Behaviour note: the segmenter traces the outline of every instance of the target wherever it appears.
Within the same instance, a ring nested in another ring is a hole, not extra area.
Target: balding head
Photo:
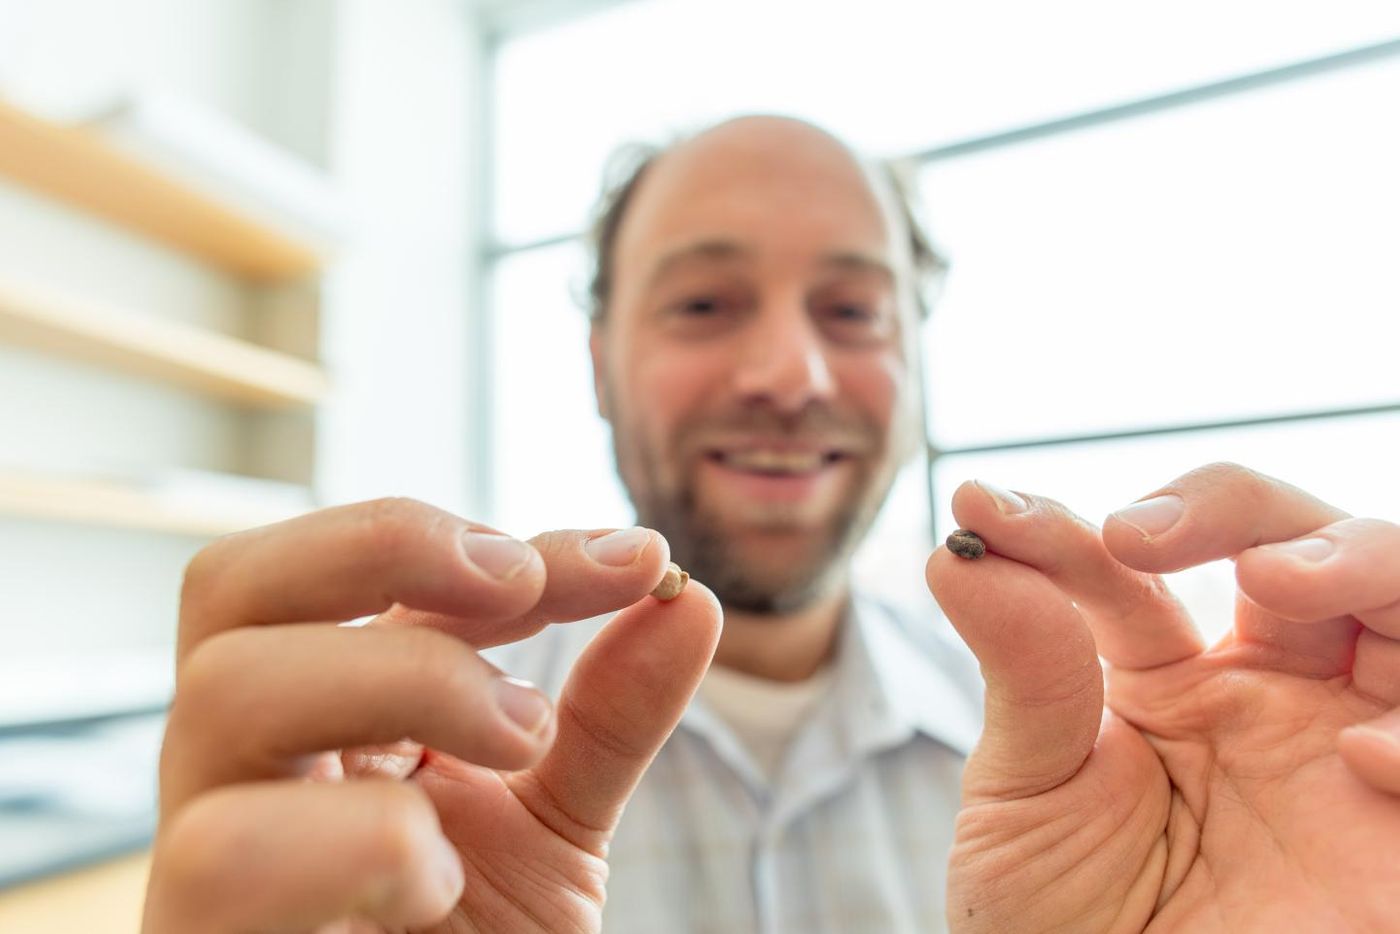
[[[604,319],[612,297],[614,265],[619,233],[646,182],[657,175],[687,178],[691,188],[704,196],[716,176],[730,173],[738,166],[760,182],[765,175],[793,191],[806,179],[811,186],[810,197],[825,202],[831,179],[859,180],[884,217],[889,239],[910,274],[914,304],[919,315],[927,316],[927,289],[947,268],[915,217],[906,181],[889,164],[871,164],[826,130],[800,119],[774,115],[749,115],[730,119],[663,147],[635,144],[615,152],[590,232],[595,263],[589,291],[590,314],[596,322]]]

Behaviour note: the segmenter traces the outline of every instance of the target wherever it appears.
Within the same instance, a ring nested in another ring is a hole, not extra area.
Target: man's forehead
[[[620,231],[619,252],[650,254],[671,252],[702,233],[715,240],[744,227],[749,233],[787,221],[802,220],[801,232],[836,232],[851,240],[845,247],[868,249],[899,237],[889,198],[876,189],[878,183],[849,149],[822,130],[789,118],[749,117],[719,125],[679,145],[657,158],[642,181]]]
[[[648,284],[655,284],[677,270],[693,265],[752,264],[761,258],[761,249],[753,244],[721,237],[701,237],[660,253],[652,260],[648,274]],[[892,283],[897,279],[889,262],[877,252],[855,249],[838,250],[825,252],[811,258],[811,265],[818,268],[876,275]]]

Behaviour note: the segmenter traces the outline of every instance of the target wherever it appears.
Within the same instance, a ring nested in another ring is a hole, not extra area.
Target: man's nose
[[[829,349],[807,311],[799,302],[763,308],[747,331],[735,373],[735,387],[740,397],[749,402],[765,402],[782,412],[799,412],[813,400],[829,400],[835,393],[835,383],[827,355]]]

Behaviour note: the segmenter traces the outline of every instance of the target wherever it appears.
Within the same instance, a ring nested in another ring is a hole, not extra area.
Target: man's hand
[[[161,758],[162,807],[143,929],[149,934],[275,930],[597,931],[604,897],[607,841],[636,782],[676,723],[709,664],[718,638],[721,612],[711,593],[694,584],[669,604],[646,597],[666,571],[669,547],[657,533],[551,532],[524,544],[413,501],[387,500],[330,510],[220,540],[197,555],[187,571],[181,609],[176,693]],[[552,622],[583,619],[624,607],[577,661],[555,712],[538,690],[507,679],[473,650],[524,638]],[[333,624],[374,613],[382,615],[362,629]]]
[[[1231,464],[1197,469],[1109,519],[1101,532],[1050,500],[1021,494],[1022,511],[976,482],[963,485],[953,497],[956,521],[985,538],[989,552],[970,562],[939,548],[928,564],[929,587],[980,661],[987,682],[986,731],[968,764],[949,881],[949,923],[958,932],[1323,931],[1400,931],[1400,526],[1377,520],[1355,519],[1286,484]],[[1226,557],[1235,559],[1239,591],[1233,631],[1209,651],[1155,572],[1168,572]]]

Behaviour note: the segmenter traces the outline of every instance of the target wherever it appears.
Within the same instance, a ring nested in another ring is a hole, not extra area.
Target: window
[[[609,152],[626,140],[661,140],[738,112],[779,111],[815,120],[875,156],[913,158],[922,166],[923,212],[954,268],[925,337],[932,481],[918,464],[904,475],[856,567],[878,589],[916,600],[931,529],[948,532],[947,498],[958,481],[975,475],[1059,497],[1094,520],[1186,469],[1216,459],[1235,459],[1301,484],[1353,511],[1400,516],[1400,496],[1386,479],[1400,444],[1400,376],[1389,357],[1400,336],[1400,283],[1391,272],[1400,249],[1400,129],[1389,116],[1400,96],[1400,7],[1362,2],[1299,5],[1191,0],[1154,11],[1096,0],[1047,5],[1024,3],[799,3],[786,0],[636,0],[525,35],[503,37],[495,49],[491,324],[497,353],[492,520],[523,533],[568,522],[589,526],[628,521],[624,497],[610,470],[608,430],[594,412],[584,313],[570,303],[587,276],[578,240]],[[1230,591],[1218,567],[1174,583],[1201,610]],[[980,375],[975,393],[954,389],[953,373]],[[1214,429],[1209,424],[1262,419],[1278,422]]]

